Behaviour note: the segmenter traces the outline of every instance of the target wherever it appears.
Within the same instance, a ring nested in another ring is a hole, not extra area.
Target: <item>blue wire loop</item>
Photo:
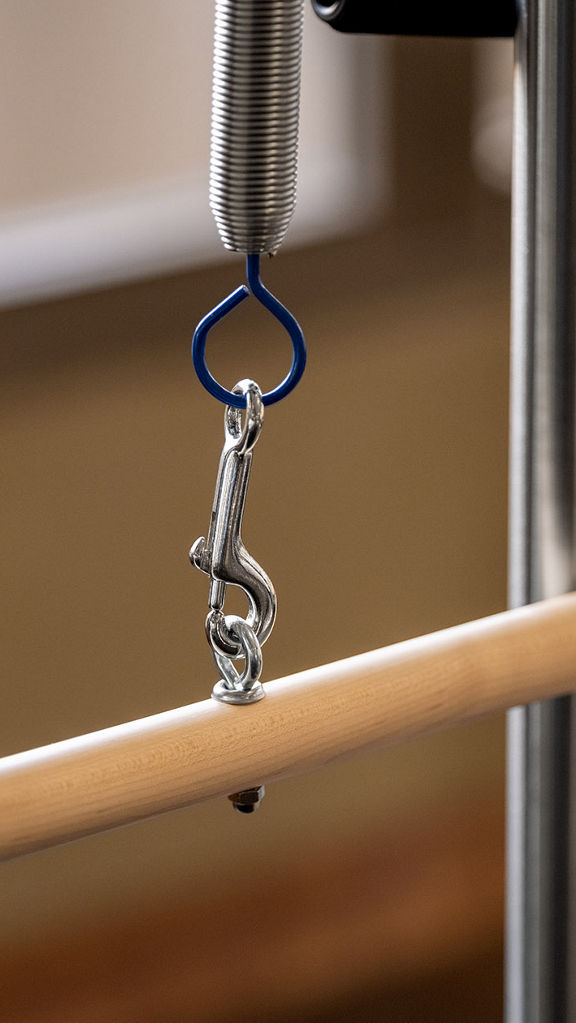
[[[195,331],[192,343],[192,358],[196,372],[201,383],[216,398],[227,405],[242,409],[246,408],[246,394],[236,394],[220,385],[212,375],[207,367],[205,355],[206,342],[209,331],[252,293],[257,300],[275,316],[290,336],[293,349],[293,358],[291,367],[287,375],[277,387],[261,396],[265,406],[279,401],[290,393],[299,381],[304,371],[306,363],[306,350],[303,332],[295,318],[267,289],[260,280],[260,254],[247,254],[246,265],[248,285],[241,285],[222,301],[201,320]]]

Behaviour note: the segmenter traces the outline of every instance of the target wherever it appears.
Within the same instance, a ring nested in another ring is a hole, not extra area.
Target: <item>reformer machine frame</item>
[[[491,0],[475,4],[399,3],[395,0],[374,4],[367,0],[311,0],[319,16],[341,31],[443,36],[515,36],[515,108],[512,211],[512,300],[509,547],[509,606],[513,608],[572,590],[576,586],[575,487],[575,393],[576,145],[576,19],[573,0]],[[507,947],[506,960],[506,1023],[568,1023],[576,1018],[576,970],[569,969],[576,952],[573,881],[576,871],[574,819],[575,797],[572,788],[575,702],[572,695],[511,710],[508,725]]]

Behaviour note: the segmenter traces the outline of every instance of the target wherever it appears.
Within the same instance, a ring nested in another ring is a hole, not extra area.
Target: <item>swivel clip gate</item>
[[[212,697],[225,703],[246,704],[257,702],[265,695],[259,679],[262,668],[261,647],[271,633],[276,615],[276,595],[269,577],[246,549],[241,538],[241,527],[252,459],[252,451],[260,433],[264,410],[261,391],[253,380],[243,380],[233,389],[233,393],[246,396],[246,411],[227,405],[225,415],[225,441],[220,461],[208,536],[197,539],[190,551],[190,562],[210,577],[209,612],[206,621],[206,632],[221,678],[214,687]],[[249,611],[245,619],[236,615],[225,615],[223,609],[228,585],[238,585],[248,597]],[[245,660],[244,670],[239,673],[232,662],[241,658]]]

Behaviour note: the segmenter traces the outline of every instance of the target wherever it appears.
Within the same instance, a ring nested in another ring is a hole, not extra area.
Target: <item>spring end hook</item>
[[[251,294],[278,320],[287,332],[292,343],[293,357],[289,372],[277,387],[261,396],[261,400],[264,405],[270,405],[282,399],[290,393],[302,377],[306,363],[306,347],[303,332],[298,322],[285,306],[265,287],[260,278],[260,254],[248,254],[246,258],[246,268],[248,285],[240,285],[201,320],[196,328],[192,343],[192,357],[194,366],[200,381],[210,394],[229,406],[242,409],[247,407],[245,395],[235,388],[231,392],[219,384],[210,372],[206,363],[205,352],[208,333],[219,322]]]

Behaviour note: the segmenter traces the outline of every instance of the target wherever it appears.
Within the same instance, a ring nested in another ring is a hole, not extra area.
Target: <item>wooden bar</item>
[[[322,765],[355,751],[390,743],[514,706],[576,690],[576,594],[570,594],[315,668],[266,684],[266,698],[253,706],[233,707],[209,700],[4,758],[0,763],[0,855],[5,859],[60,843]]]

